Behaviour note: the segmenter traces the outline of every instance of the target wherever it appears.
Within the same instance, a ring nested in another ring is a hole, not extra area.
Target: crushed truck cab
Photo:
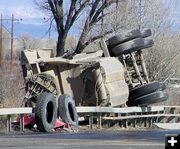
[[[25,79],[27,91],[26,97],[27,101],[31,100],[35,101],[38,95],[45,91],[51,92],[57,97],[63,94],[69,94],[75,101],[76,105],[96,106],[101,105],[107,106],[105,105],[119,106],[125,104],[127,101],[129,93],[128,85],[125,81],[124,74],[124,69],[122,64],[117,58],[113,57],[102,57],[102,50],[95,53],[87,54],[81,54],[77,55],[71,60],[66,59],[61,57],[52,57],[52,53],[47,50],[29,51],[27,50],[22,52],[22,62],[23,74]]]

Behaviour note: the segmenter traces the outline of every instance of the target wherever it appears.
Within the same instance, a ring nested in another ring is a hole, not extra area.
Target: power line
[[[6,28],[5,28],[11,35],[11,41],[10,56],[10,60],[12,65],[13,53],[13,46],[14,32],[14,23],[15,21],[19,21],[19,19],[15,19],[13,14],[12,13],[12,18],[10,19],[3,19],[3,15],[1,13],[1,26],[0,35],[1,33],[0,37],[1,35],[0,40],[0,65],[2,62],[2,57],[3,43],[3,39],[2,41],[3,37],[3,30],[2,32],[3,28],[3,21],[11,21],[11,31],[10,31]],[[20,20],[22,20],[21,18]]]

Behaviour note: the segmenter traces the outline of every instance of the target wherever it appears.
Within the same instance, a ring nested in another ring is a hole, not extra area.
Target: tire
[[[147,48],[152,47],[154,43],[152,39],[136,38],[138,39],[134,39],[130,41],[120,44],[111,49],[110,50],[111,53],[115,56],[119,56],[123,54],[128,54],[128,53],[140,50]]]
[[[62,95],[61,94],[58,100],[58,114],[61,118],[63,122],[68,123],[74,126],[78,126],[78,117],[76,109],[74,100],[68,95],[66,94]]]
[[[117,35],[110,38],[106,41],[108,48],[110,48],[119,44],[132,40],[136,38],[144,38],[148,37],[152,35],[152,33],[151,29],[144,29],[141,31],[138,29],[133,29],[135,30],[131,30],[125,31]]]
[[[127,104],[129,106],[147,106],[151,104],[162,102],[167,100],[168,98],[168,94],[162,91],[157,91],[152,93],[139,97],[132,101],[128,101]]]
[[[159,82],[155,81],[157,82],[152,82],[148,84],[143,85],[135,88],[131,90],[130,89],[129,96],[128,100],[130,101],[135,99],[141,96],[145,96],[143,95],[149,94],[151,93],[159,90],[160,91],[164,90],[166,88],[164,83],[163,82]]]
[[[118,44],[131,40],[136,38],[140,38],[141,37],[141,33],[139,29],[133,29],[135,30],[131,30],[125,31],[117,35],[110,38],[106,41],[108,48],[112,47]]]
[[[37,128],[40,130],[38,131],[45,132],[52,132],[54,128],[57,116],[57,107],[55,99],[55,96],[51,93],[45,92],[43,93],[39,96],[37,97],[37,101],[35,109],[35,117],[37,125]]]

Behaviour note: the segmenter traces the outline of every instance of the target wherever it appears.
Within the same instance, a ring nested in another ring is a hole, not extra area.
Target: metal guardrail
[[[11,116],[15,114],[21,115],[20,116],[20,131],[24,131],[24,114],[28,114],[32,113],[32,108],[1,108],[0,111],[0,115],[7,115],[7,132],[11,132],[11,123],[12,125]]]
[[[126,107],[122,108],[102,107],[76,107],[79,114],[83,114],[89,117],[89,124],[90,128],[93,128],[93,117],[97,117],[97,120],[99,128],[101,128],[102,122],[102,120],[108,122],[108,126],[112,122],[122,123],[120,125],[123,127],[127,128],[129,123],[130,122],[135,128],[137,124],[137,122],[142,123],[146,126],[148,122],[151,127],[153,123],[168,121],[169,122],[175,121],[175,120],[179,122],[180,120],[180,112],[176,113],[175,111],[176,109],[180,109],[180,106],[153,106],[151,107]],[[111,113],[115,115],[110,117],[108,116],[101,116],[105,113]]]
[[[135,119],[144,118],[161,117],[180,117],[180,114],[151,114],[145,115],[147,114],[143,115],[136,115],[128,116],[114,117],[103,117],[103,119],[108,120],[119,120],[130,119],[134,119],[137,118]]]
[[[180,109],[180,106],[154,106],[150,107],[128,107],[122,108],[102,107],[76,107],[78,113],[84,114],[87,116],[89,116],[89,122],[90,128],[93,128],[93,116],[96,116],[98,120],[99,129],[100,127],[101,129],[102,121],[103,120],[123,120],[127,121],[124,123],[127,124],[128,120],[135,119],[140,119],[147,118],[145,119],[156,117],[179,117],[178,120],[179,122],[180,118],[180,113],[175,113],[174,110],[176,109]],[[32,108],[1,108],[0,111],[0,115],[7,115],[7,132],[10,132],[11,130],[11,122],[12,124],[11,117],[12,115],[16,114],[20,115],[20,131],[24,131],[24,114],[31,114],[32,112]],[[114,117],[102,117],[103,112],[104,113],[113,113],[117,115]],[[165,112],[168,108],[169,112]]]
[[[80,106],[81,107],[76,107],[78,113],[119,113],[123,114],[137,112],[148,112],[163,111],[165,107],[164,106],[160,106],[144,107],[130,107],[120,108],[106,107],[102,107],[98,106],[96,107]]]

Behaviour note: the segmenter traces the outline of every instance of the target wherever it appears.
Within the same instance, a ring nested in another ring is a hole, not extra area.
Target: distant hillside
[[[15,27],[14,32],[15,36],[19,36],[23,34],[23,33],[27,33],[33,37],[38,38],[44,38],[42,37],[48,38],[48,34],[47,33],[48,29],[48,25],[46,24],[40,25],[28,24],[16,23],[14,29]],[[56,32],[51,31],[51,35],[52,37],[56,36]]]
[[[30,35],[35,38],[48,38],[48,34],[47,33],[49,26],[49,24],[26,24],[19,22],[15,22],[14,25],[14,36],[17,37],[21,36],[22,34],[26,33]],[[4,22],[3,25],[10,32],[11,28],[11,26],[10,22]],[[56,37],[57,35],[56,31],[52,29],[51,32],[51,37]]]

